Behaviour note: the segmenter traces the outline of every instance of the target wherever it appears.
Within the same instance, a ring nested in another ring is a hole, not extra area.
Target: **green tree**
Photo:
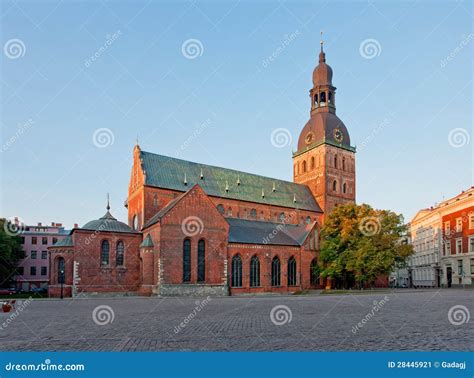
[[[366,204],[360,205],[348,204],[335,207],[332,212],[326,220],[321,233],[321,252],[320,256],[322,277],[329,277],[345,287],[356,285],[360,288],[366,284],[373,284],[378,277],[388,275],[397,266],[403,265],[406,260],[413,252],[412,246],[401,242],[407,233],[407,227],[404,223],[402,216],[387,210],[376,210]]]
[[[21,239],[18,233],[18,228],[7,220],[0,217],[0,287],[7,286],[12,280],[18,266],[19,261],[24,258],[25,254],[21,245]]]

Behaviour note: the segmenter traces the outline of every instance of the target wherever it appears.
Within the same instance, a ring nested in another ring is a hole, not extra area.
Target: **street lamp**
[[[60,272],[60,278],[61,288],[60,299],[63,299],[63,294],[64,278],[64,269],[61,269]]]

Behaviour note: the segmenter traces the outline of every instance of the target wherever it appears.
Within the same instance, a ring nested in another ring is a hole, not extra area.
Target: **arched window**
[[[281,270],[280,259],[276,256],[275,256],[272,261],[271,272],[271,285],[274,286],[280,286],[281,284],[280,276]]]
[[[338,164],[336,163],[338,162],[337,159],[337,155],[334,155],[334,167],[337,168],[338,168]]]
[[[153,205],[156,207],[158,207],[158,201],[157,194],[154,194],[153,201]]]
[[[132,219],[132,227],[134,230],[138,230],[138,216],[136,215],[134,215]]]
[[[345,170],[345,157],[343,157],[342,160],[342,169]]]
[[[260,286],[260,263],[258,258],[255,254],[251,259],[250,264],[250,286],[252,287],[256,287]]]
[[[217,206],[217,210],[218,210],[220,214],[224,214],[225,210],[223,205],[222,204],[218,204]]]
[[[311,217],[309,216],[307,216],[305,222],[306,224],[310,224],[311,222]]]
[[[198,257],[197,264],[197,270],[198,268],[197,275],[197,281],[200,282],[204,282],[205,280],[205,241],[202,239],[198,241],[198,254],[197,259]]]
[[[328,93],[328,102],[331,103],[332,103],[332,93],[330,90]]]
[[[109,243],[107,240],[103,240],[101,246],[101,264],[102,266],[106,266],[109,265],[109,254],[110,248]]]
[[[302,165],[303,169],[303,173],[306,172],[307,168],[307,166],[306,161],[303,161]]]
[[[232,287],[242,287],[242,260],[240,256],[241,255],[236,255],[232,258],[231,277],[231,283]]]
[[[325,92],[321,92],[320,95],[320,103],[322,106],[325,105],[326,101],[326,94]]]
[[[123,266],[124,264],[124,243],[121,241],[119,241],[116,246],[116,265],[119,266]]]
[[[256,209],[251,209],[250,213],[250,217],[253,219],[256,219],[257,217],[257,213]]]
[[[311,169],[314,169],[315,165],[315,161],[314,157],[311,157],[311,163],[310,165]]]
[[[346,183],[343,183],[343,193],[346,193],[347,186]]]
[[[334,179],[332,187],[333,191],[337,191],[337,181],[335,180]]]
[[[183,243],[183,282],[190,282],[191,280],[191,240],[189,239],[185,239]]]
[[[60,257],[57,260],[57,272],[58,282],[59,284],[63,283],[64,285],[65,281],[65,262],[64,258]]]
[[[314,102],[315,106],[318,106],[318,94],[315,94],[314,97]]]
[[[295,286],[296,284],[296,261],[294,257],[293,256],[288,260],[288,264],[287,268],[288,270],[287,272],[288,286]]]
[[[311,261],[310,268],[310,282],[311,286],[315,286],[319,284],[319,272],[318,263],[316,258],[315,258]]]
[[[232,209],[230,206],[228,209],[228,216],[232,216],[233,212],[232,213]]]

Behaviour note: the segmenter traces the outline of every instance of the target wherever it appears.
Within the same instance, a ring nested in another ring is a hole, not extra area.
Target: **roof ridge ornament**
[[[188,184],[186,173],[184,173],[184,182],[183,182],[186,187]]]
[[[238,175],[237,184],[239,187],[241,183],[240,180],[240,175]]]
[[[276,186],[274,180],[273,182],[273,186],[272,191],[275,192],[276,192]]]
[[[294,195],[293,202],[296,203],[296,195],[294,192]]]
[[[265,193],[263,187],[262,190],[262,198],[265,198]]]
[[[229,187],[228,182],[226,179],[226,183],[225,190],[227,192],[229,192]]]
[[[200,177],[200,179],[203,180],[204,178],[203,174],[203,170],[201,166]]]
[[[320,50],[319,59],[319,63],[324,63],[326,61],[325,56],[325,54],[323,50],[324,41],[323,40],[323,31],[320,32],[321,37],[320,42]]]

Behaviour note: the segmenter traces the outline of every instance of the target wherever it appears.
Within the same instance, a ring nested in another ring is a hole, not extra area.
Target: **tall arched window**
[[[185,239],[183,243],[183,282],[190,282],[191,280],[191,240],[189,239]]]
[[[271,285],[274,286],[280,286],[281,282],[280,278],[281,270],[280,259],[276,256],[275,256],[272,261],[271,274]]]
[[[138,216],[136,215],[134,215],[132,219],[132,227],[134,230],[138,230]]]
[[[319,274],[318,263],[316,258],[315,258],[311,261],[310,268],[310,282],[311,286],[315,286],[319,284]]]
[[[218,204],[217,207],[217,211],[218,209],[219,213],[224,214],[225,210],[223,205],[222,204]]]
[[[345,170],[345,157],[343,157],[342,160],[342,169]]]
[[[260,263],[258,258],[255,254],[251,259],[250,264],[250,286],[252,287],[256,287],[260,286]]]
[[[236,255],[232,258],[231,277],[231,286],[234,287],[242,287],[242,260],[240,256],[241,255]]]
[[[287,274],[288,282],[288,286],[295,286],[296,284],[296,261],[294,257],[293,256],[288,260],[288,264],[287,268],[288,270]]]
[[[346,193],[347,189],[347,187],[346,183],[343,183],[343,193]]]
[[[116,265],[119,266],[123,266],[124,264],[124,243],[121,241],[119,241],[116,246]]]
[[[338,164],[336,163],[338,162],[337,159],[337,155],[334,155],[334,167],[337,168],[338,168]]]
[[[286,218],[285,213],[283,212],[279,214],[279,221],[284,222],[285,222]]]
[[[318,106],[318,94],[315,94],[314,97],[314,102],[315,106]]]
[[[337,191],[337,181],[335,180],[334,179],[332,187],[333,191]]]
[[[101,246],[101,264],[102,266],[106,266],[109,265],[109,256],[110,248],[109,243],[107,240],[103,240]]]
[[[315,165],[315,161],[314,157],[311,157],[310,164],[311,169],[314,169]]]
[[[58,282],[59,284],[64,283],[65,283],[65,262],[64,258],[60,257],[57,260],[57,272]]]
[[[256,209],[251,209],[250,214],[250,218],[255,219],[257,218],[257,213]]]
[[[200,282],[204,282],[205,280],[205,241],[202,239],[198,241],[198,253],[197,270],[198,268],[197,277],[197,281]]]
[[[307,166],[306,161],[303,161],[302,165],[303,169],[303,173],[306,172],[307,168]]]

